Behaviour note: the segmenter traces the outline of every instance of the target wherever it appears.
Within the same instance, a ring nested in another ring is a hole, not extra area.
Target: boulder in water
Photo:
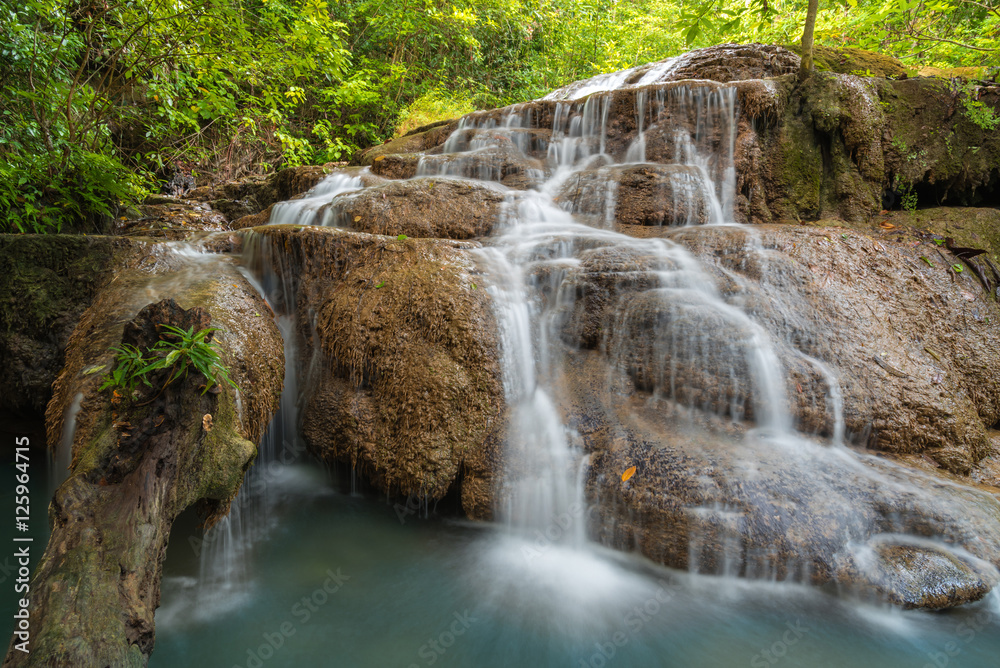
[[[334,228],[302,228],[274,225],[255,229],[247,241],[247,251],[272,266],[295,293],[295,304],[286,305],[296,313],[302,338],[310,346],[301,356],[303,360],[317,359],[314,386],[307,388],[302,427],[310,450],[326,461],[348,463],[380,490],[425,501],[441,499],[456,486],[466,513],[473,518],[492,515],[492,480],[497,471],[496,432],[500,429],[503,400],[496,326],[489,297],[468,255],[475,246],[453,241],[378,236]]]
[[[876,592],[894,604],[906,609],[918,608],[936,610],[953,607],[982,599],[998,582],[997,570],[989,564],[968,555],[962,557],[943,546],[930,543],[914,544],[912,538],[900,537],[877,537],[868,544],[856,548],[851,555],[846,557],[837,578],[838,582]]]

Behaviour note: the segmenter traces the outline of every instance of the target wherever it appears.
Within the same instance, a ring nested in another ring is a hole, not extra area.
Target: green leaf
[[[699,34],[701,29],[699,24],[695,24],[688,28],[685,34],[685,40],[686,46],[690,47],[695,41]]]

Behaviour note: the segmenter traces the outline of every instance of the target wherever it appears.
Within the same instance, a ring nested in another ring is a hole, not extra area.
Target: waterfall
[[[281,488],[287,477],[286,464],[292,463],[303,451],[297,433],[299,391],[296,364],[298,358],[294,318],[284,312],[295,304],[291,278],[281,271],[273,271],[271,248],[254,235],[247,235],[242,273],[277,315],[276,320],[284,342],[285,373],[279,409],[270,422],[261,440],[254,463],[246,472],[239,492],[231,504],[230,512],[211,528],[205,531],[198,551],[199,571],[197,591],[194,597],[195,615],[213,614],[221,609],[233,609],[242,603],[253,587],[251,562],[253,548],[267,538],[275,528],[274,508],[281,498]],[[355,186],[354,180],[331,177],[314,191],[316,197],[347,192]],[[308,200],[293,200],[291,204],[307,203],[298,208],[286,207],[283,213],[300,219],[310,210]]]
[[[537,188],[520,193],[503,229],[479,252],[480,263],[489,280],[501,334],[505,395],[510,408],[506,473],[497,511],[512,534],[549,545],[555,542],[576,549],[586,549],[585,490],[589,458],[561,414],[560,384],[568,349],[562,332],[578,298],[573,276],[600,254],[625,256],[638,263],[649,285],[645,301],[620,305],[612,331],[604,334],[609,356],[624,369],[634,361],[630,338],[616,335],[638,325],[655,309],[664,322],[652,341],[653,357],[672,360],[655,371],[649,383],[678,404],[725,414],[738,422],[751,407],[759,433],[780,436],[791,431],[782,367],[769,334],[742,309],[725,301],[709,273],[684,247],[665,239],[640,239],[614,232],[617,183],[613,157],[607,153],[607,118],[610,96],[597,94],[580,103],[559,102],[554,105],[545,179]],[[653,130],[674,140],[676,167],[670,167],[676,210],[694,211],[701,201],[708,215],[663,221],[667,224],[732,224],[735,93],[726,87],[674,87],[651,98],[644,89],[635,94],[637,132],[621,160],[660,170],[663,166],[646,165],[646,133]],[[426,171],[432,162],[471,176],[470,170],[454,168],[475,155],[515,143],[505,134],[529,124],[515,113],[486,131],[466,122],[450,138],[445,147],[466,146],[466,153],[425,157],[421,164]],[[593,226],[582,214],[591,210],[579,202],[558,204],[555,200],[566,184],[589,178],[596,179]],[[711,402],[685,388],[685,376],[693,370],[718,376],[721,389]],[[704,510],[720,517],[736,517],[724,508]],[[735,552],[738,534],[733,530],[728,541]],[[741,397],[750,394],[752,406],[744,406]],[[749,378],[753,388],[740,387],[743,378]],[[498,178],[495,172],[479,174]]]

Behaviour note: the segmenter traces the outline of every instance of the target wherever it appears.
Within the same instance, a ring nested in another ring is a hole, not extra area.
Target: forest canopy
[[[802,34],[807,0],[200,0],[3,0],[0,9],[0,213],[4,231],[45,231],[116,214],[116,206],[139,200],[178,170],[224,178],[291,165],[346,160],[356,151],[428,122],[529,99],[571,81],[676,55],[686,50],[724,42],[796,44]],[[897,57],[912,72],[993,76],[1000,63],[1000,0],[839,0],[820,2],[815,31],[816,45],[862,48]]]

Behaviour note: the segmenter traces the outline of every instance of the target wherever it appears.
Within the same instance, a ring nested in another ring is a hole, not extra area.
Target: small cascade
[[[253,574],[249,565],[253,548],[269,537],[276,526],[274,509],[281,500],[288,472],[286,466],[302,456],[303,450],[297,436],[299,389],[296,367],[298,355],[293,317],[283,314],[284,309],[295,303],[290,282],[272,270],[270,247],[261,244],[257,235],[247,235],[244,257],[248,266],[241,271],[277,315],[277,323],[284,342],[285,374],[279,409],[272,419],[259,445],[256,459],[245,475],[240,491],[232,502],[229,514],[204,533],[199,554],[199,574],[195,604],[205,613],[238,606],[253,589]],[[336,182],[323,190],[327,193],[344,192],[336,183],[343,185],[344,179],[327,179]]]
[[[283,224],[306,225],[314,224],[329,225],[331,221],[327,214],[331,204],[338,196],[358,190],[363,187],[361,177],[338,172],[329,175],[301,198],[277,203],[272,209],[268,224]]]
[[[636,90],[636,131],[617,162],[607,151],[607,109],[611,95],[595,94],[583,102],[557,101],[553,106],[544,180],[511,202],[505,224],[478,254],[493,297],[502,338],[505,390],[510,412],[505,477],[497,511],[514,537],[560,536],[543,542],[587,553],[595,547],[586,540],[589,527],[578,510],[586,507],[590,459],[564,416],[574,381],[566,377],[583,339],[606,356],[612,370],[609,387],[623,387],[622,397],[639,392],[653,404],[669,407],[661,418],[664,434],[679,429],[703,434],[707,442],[730,441],[735,467],[752,470],[758,458],[774,467],[780,461],[799,476],[820,475],[817,460],[829,467],[815,484],[827,486],[848,526],[844,541],[871,531],[871,508],[854,509],[843,492],[836,469],[874,482],[881,475],[858,463],[846,448],[824,448],[845,442],[844,398],[835,374],[821,359],[796,348],[793,340],[776,339],[773,322],[762,320],[730,271],[688,251],[700,228],[734,225],[736,99],[734,88],[715,85],[670,85],[659,90]],[[746,543],[746,523],[755,511],[722,501],[743,483],[721,475],[696,494],[704,503],[690,505],[689,565],[693,572],[774,580],[808,580],[812,572],[808,558]],[[424,157],[424,167],[458,164],[499,146],[524,156],[524,144],[513,141],[513,133],[534,129],[519,111],[486,128],[469,121],[448,142],[452,148],[466,147],[465,152]],[[791,359],[824,381],[831,438],[821,445],[819,436],[795,431],[788,388]],[[656,184],[655,205],[667,211],[637,223],[693,227],[686,237],[637,238],[616,231],[635,206],[635,174]],[[589,293],[608,294],[607,309],[598,324],[588,323]],[[496,171],[479,174],[499,179]],[[655,154],[662,162],[646,162]]]
[[[625,163],[642,163],[646,162],[646,144],[644,128],[646,115],[647,111],[646,106],[647,90],[640,90],[636,92],[636,120],[637,134],[628,149],[625,158]]]
[[[717,224],[733,222],[735,194],[735,174],[736,102],[735,87],[677,87],[669,89],[666,105],[670,110],[670,117],[687,118],[694,127],[694,132],[678,131],[675,136],[675,163],[693,166],[702,174],[705,194],[713,209],[712,221]]]
[[[633,380],[680,404],[725,415],[738,422],[752,415],[761,433],[784,434],[791,429],[781,365],[767,332],[743,310],[726,302],[703,267],[684,247],[664,239],[639,239],[614,232],[618,168],[605,152],[609,96],[593,95],[584,104],[556,103],[547,156],[547,181],[521,195],[506,227],[479,256],[489,280],[501,331],[506,399],[511,409],[507,472],[499,513],[515,535],[541,535],[559,518],[584,505],[587,459],[562,417],[560,389],[568,352],[564,340],[579,301],[578,275],[584,271],[607,271],[614,263],[630,265],[637,280],[649,285],[632,303],[624,302],[604,339],[610,358],[624,370],[641,366],[647,376]],[[733,94],[714,88],[707,92],[657,91],[649,104],[646,90],[636,93],[638,133],[624,157],[625,163],[645,162],[647,117],[659,122],[663,116],[710,114],[710,121],[691,120],[690,131],[676,130],[677,149],[683,168],[668,174],[680,185],[671,192],[689,211],[697,198],[712,202],[707,222],[725,223],[724,188],[713,177],[725,180],[732,158],[728,135],[735,131]],[[595,221],[587,226],[575,218],[587,209],[577,201],[556,203],[553,198],[567,184],[578,184],[587,178],[593,179]],[[645,361],[636,360],[636,339],[626,333],[649,328],[650,318],[657,320]],[[581,519],[573,532],[559,532],[564,543],[584,550],[586,529]],[[711,398],[685,382],[692,374],[719,388]],[[510,129],[523,126],[519,118],[489,130],[496,146]],[[490,145],[469,143],[470,155]],[[431,157],[452,162],[463,158],[444,155]],[[708,151],[723,145],[723,157]],[[737,541],[738,532],[733,528],[728,542]],[[726,509],[710,511],[727,517]]]
[[[62,435],[56,450],[51,454],[49,483],[50,487],[50,497],[55,491],[68,477],[73,455],[72,451],[76,430],[77,416],[80,410],[85,395],[81,392],[77,392],[72,401],[65,411]]]
[[[483,251],[483,264],[495,279],[490,289],[498,312],[504,362],[504,387],[512,417],[508,453],[520,474],[509,479],[505,505],[502,513],[511,529],[543,532],[561,515],[567,514],[572,504],[582,502],[582,490],[574,479],[575,463],[579,456],[570,451],[567,432],[544,380],[552,371],[546,349],[535,351],[534,340],[549,338],[550,332],[540,331],[538,313],[528,299],[529,285],[533,286],[536,280],[494,247]],[[568,219],[568,215],[553,207],[547,212],[550,219]],[[558,260],[551,264],[554,271],[559,272]],[[579,526],[573,535],[582,536]]]
[[[843,395],[840,383],[837,376],[827,364],[816,358],[802,353],[803,357],[820,372],[826,382],[827,390],[826,398],[832,417],[833,426],[831,440],[833,445],[844,445],[845,432],[844,405]]]

